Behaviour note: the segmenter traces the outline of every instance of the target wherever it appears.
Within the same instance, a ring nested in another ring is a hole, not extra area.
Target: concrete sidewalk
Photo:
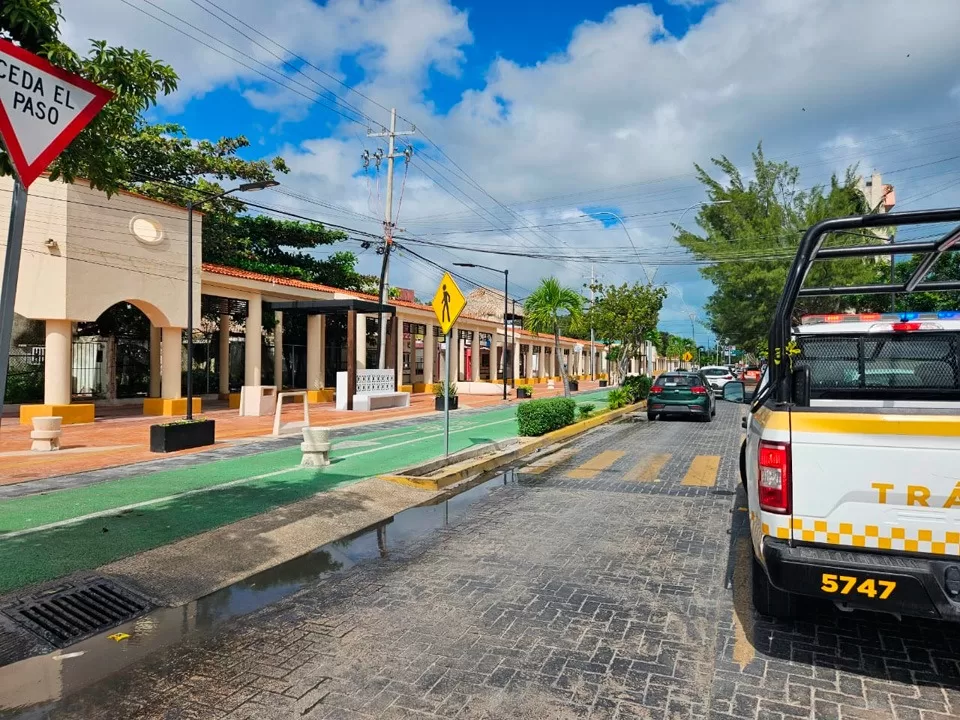
[[[148,469],[137,465],[94,473],[95,482],[85,483],[83,475],[73,476],[76,483],[61,487],[47,481],[36,481],[45,491],[6,498],[0,504],[0,593],[96,567],[291,504],[373,476],[393,472],[412,463],[423,462],[443,455],[443,422],[435,412],[428,420],[382,425],[376,430],[355,433],[334,443],[332,466],[321,469],[299,467],[300,451],[291,441],[279,442],[270,450],[258,443],[251,453],[185,464],[188,457],[150,464]],[[517,436],[514,404],[477,412],[458,412],[452,417],[450,444],[452,452]],[[602,394],[580,394],[583,401],[600,402]]]
[[[51,453],[35,453],[30,451],[29,427],[15,424],[15,420],[6,417],[0,430],[0,485],[4,485],[149,461],[161,457],[149,451],[149,426],[170,419],[124,416],[100,420],[92,424],[63,426],[62,451]],[[432,416],[436,414],[433,394],[412,395],[410,408],[386,409],[368,413],[336,410],[332,403],[310,404],[311,425],[340,427]],[[221,409],[201,414],[216,421],[216,441],[221,444],[271,436],[274,417],[240,417],[236,410]],[[517,401],[512,396],[505,404],[500,395],[460,395],[461,409],[495,408],[499,406],[510,406]],[[282,416],[285,423],[302,419],[302,405],[285,406]],[[535,397],[540,398],[562,394],[562,385],[549,391],[545,385],[535,386]],[[598,382],[581,381],[582,392],[597,389]],[[162,457],[209,451],[204,448],[184,451]]]

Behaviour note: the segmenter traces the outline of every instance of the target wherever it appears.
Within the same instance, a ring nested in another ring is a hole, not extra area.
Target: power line
[[[331,94],[335,100],[339,102],[362,117],[373,123],[377,123],[361,110],[340,97],[330,89],[307,74],[280,55],[269,49],[252,37],[214,13],[209,9],[196,0],[190,0],[193,4],[219,21],[223,23],[248,40],[281,62],[285,66],[308,79],[323,90]],[[206,0],[207,4],[211,5],[249,29],[276,45],[274,41],[264,34],[209,0]],[[283,50],[289,54],[294,54],[285,49]],[[301,61],[306,62],[303,58],[298,57]]]
[[[388,108],[330,73],[315,65],[305,58],[286,47],[250,25],[244,21],[210,0],[204,0],[209,4],[243,25],[249,29],[254,31],[285,52],[323,75],[341,86],[347,90],[356,94],[360,97],[383,110],[389,112]]]
[[[265,79],[310,101],[315,102],[339,115],[348,121],[363,125],[359,120],[346,114],[338,108],[320,101],[320,96],[313,90],[302,83],[285,76],[266,64],[259,61],[253,60],[259,65],[287,80],[315,94],[308,95],[268,75],[262,71],[227,53],[182,29],[152,14],[145,9],[134,4],[128,0],[119,0],[124,4],[177,32],[191,39],[218,54],[244,67]],[[141,0],[149,5],[237,53],[244,55],[242,51],[184,20],[154,3],[150,0]]]

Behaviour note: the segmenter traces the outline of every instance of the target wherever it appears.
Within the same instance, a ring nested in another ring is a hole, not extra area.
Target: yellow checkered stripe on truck
[[[842,522],[830,522],[820,519],[793,516],[791,522],[792,534],[794,539],[825,544],[856,547],[888,549],[941,555],[960,556],[960,532],[941,529],[922,529],[908,530],[902,527],[893,526],[866,525]],[[774,536],[782,537],[783,527],[774,529]]]

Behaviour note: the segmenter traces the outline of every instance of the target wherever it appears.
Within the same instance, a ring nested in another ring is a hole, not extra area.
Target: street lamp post
[[[483,269],[504,274],[504,303],[503,326],[504,333],[503,360],[503,399],[507,400],[507,355],[506,351],[508,330],[507,329],[508,289],[508,283],[509,269],[499,269],[472,263],[454,263],[455,266],[469,268],[476,268]],[[479,363],[479,355],[475,361]],[[478,348],[480,343],[477,343]]]
[[[511,300],[511,355],[517,351],[516,344],[516,300]],[[512,387],[516,388],[516,378],[511,371],[511,377]]]
[[[193,420],[193,308],[193,212],[194,208],[205,203],[221,198],[236,192],[245,192],[256,191],[279,185],[279,182],[271,180],[242,184],[237,187],[203,199],[196,202],[189,200],[187,204],[188,218],[187,239],[188,243],[187,254],[188,285],[187,308],[187,409],[186,420]]]
[[[696,203],[684,209],[675,224],[678,225],[681,223],[684,216],[688,211],[698,207],[718,205],[732,203],[732,200],[719,200],[717,201],[709,201]]]
[[[606,215],[615,218],[619,223],[623,229],[638,259],[639,264],[648,285],[651,284],[651,279],[647,273],[640,257],[639,251],[634,243],[627,227],[623,220],[618,214],[608,211],[596,211],[592,213],[582,215],[582,217],[593,217],[597,215]]]

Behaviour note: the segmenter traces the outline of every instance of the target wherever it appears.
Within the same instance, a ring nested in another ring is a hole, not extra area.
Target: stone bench
[[[324,467],[330,464],[329,454],[331,447],[328,428],[320,427],[308,427],[302,429],[303,441],[300,446],[302,453],[301,466],[314,467]]]
[[[58,416],[39,416],[32,418],[32,424],[34,429],[30,432],[30,437],[32,441],[31,450],[41,452],[55,451],[60,449],[60,445],[62,418]]]
[[[375,393],[363,393],[354,395],[353,402],[353,409],[357,411],[370,411],[378,409],[395,407],[402,408],[410,406],[410,393],[404,392],[377,392]]]

